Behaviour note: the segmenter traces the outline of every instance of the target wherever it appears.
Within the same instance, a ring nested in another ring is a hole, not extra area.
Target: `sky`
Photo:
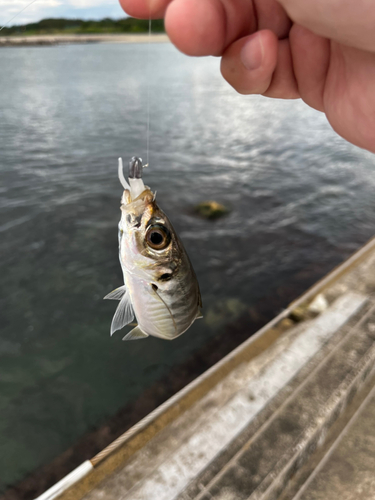
[[[59,17],[89,19],[100,19],[106,17],[117,18],[124,17],[125,15],[119,4],[118,0],[35,0],[32,4],[28,6],[32,0],[0,0],[0,28],[24,8],[28,7],[11,21],[7,26],[18,24],[24,24],[39,21],[44,18]]]

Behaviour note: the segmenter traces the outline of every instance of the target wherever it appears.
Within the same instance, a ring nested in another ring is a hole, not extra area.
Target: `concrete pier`
[[[375,499],[375,239],[320,282],[242,345],[122,436],[107,449],[92,459],[85,475],[66,490],[54,495],[46,493],[43,498],[106,500],[322,500]]]

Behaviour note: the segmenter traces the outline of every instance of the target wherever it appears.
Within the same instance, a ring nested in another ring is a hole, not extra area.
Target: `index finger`
[[[126,13],[133,17],[143,19],[154,19],[163,18],[168,4],[173,0],[119,0],[121,6]]]
[[[183,53],[194,56],[221,55],[227,46],[235,40],[256,30],[256,16],[252,0],[120,0],[121,4],[126,11],[135,17],[152,18],[165,15],[165,27],[171,41]]]

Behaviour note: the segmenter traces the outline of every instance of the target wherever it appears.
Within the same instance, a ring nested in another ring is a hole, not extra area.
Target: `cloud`
[[[9,25],[30,23],[39,21],[44,18],[58,17],[91,19],[100,19],[106,17],[118,18],[126,16],[119,4],[118,0],[37,0],[29,6],[31,0],[1,0],[0,17],[0,26],[8,22],[13,16],[19,13],[10,23]],[[19,11],[25,8],[22,12]]]

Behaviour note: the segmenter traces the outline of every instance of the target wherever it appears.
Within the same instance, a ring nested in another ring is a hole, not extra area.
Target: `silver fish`
[[[201,314],[202,301],[196,276],[186,252],[180,240],[167,217],[155,202],[155,195],[142,181],[142,160],[134,156],[130,162],[129,183],[124,178],[122,159],[119,157],[119,178],[124,190],[121,202],[121,218],[119,224],[119,257],[125,283],[103,298],[108,299],[120,300],[111,324],[111,335],[136,319],[138,325],[122,339],[127,340],[145,338],[149,335],[165,339],[171,340],[184,333]]]

